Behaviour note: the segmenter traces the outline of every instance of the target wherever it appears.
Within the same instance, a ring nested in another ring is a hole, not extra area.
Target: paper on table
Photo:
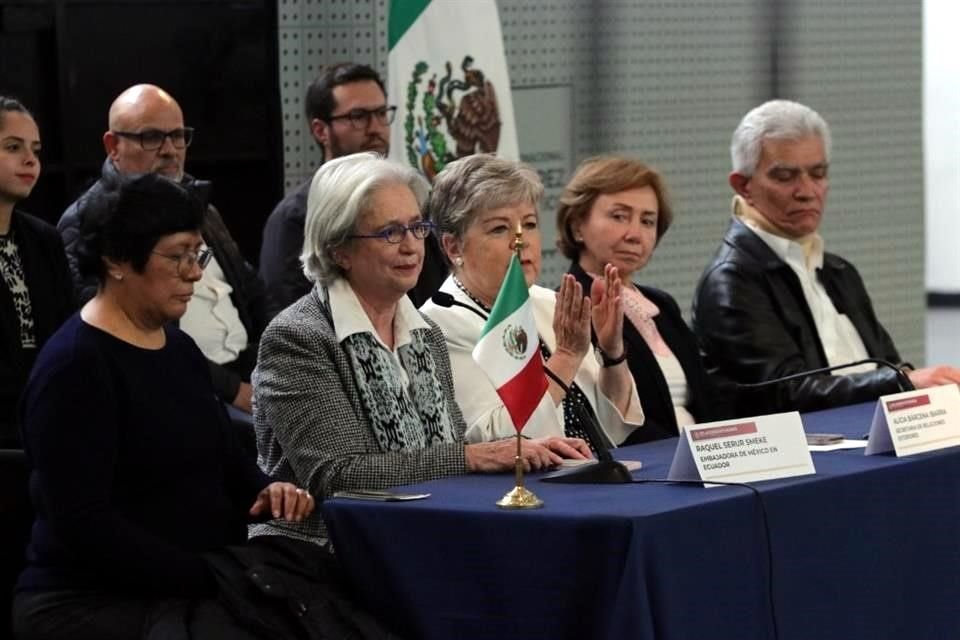
[[[430,497],[430,493],[416,494],[397,493],[384,490],[345,490],[333,492],[333,498],[342,498],[358,500],[379,501],[405,501],[418,500]]]
[[[582,466],[588,464],[594,464],[598,460],[591,458],[588,459],[563,459],[558,467],[563,468],[570,468]],[[642,462],[637,460],[619,460],[626,468],[629,471],[641,470]]]
[[[824,452],[847,449],[862,448],[867,446],[868,441],[859,439],[845,439],[841,442],[827,445],[809,445],[808,447],[811,452]]]

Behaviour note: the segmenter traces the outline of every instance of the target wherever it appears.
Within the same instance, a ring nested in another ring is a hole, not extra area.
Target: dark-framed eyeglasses
[[[194,131],[193,127],[183,127],[166,131],[150,128],[139,132],[117,131],[112,131],[113,134],[122,137],[137,141],[142,149],[149,151],[160,149],[163,145],[166,138],[169,138],[173,146],[178,149],[182,149],[187,147],[192,143]]]
[[[188,250],[180,254],[168,254],[152,251],[152,253],[175,262],[177,266],[178,275],[183,278],[188,278],[195,266],[199,266],[202,271],[208,265],[213,256],[212,251],[205,247],[197,251]]]
[[[353,109],[346,113],[328,117],[328,122],[332,122],[338,120],[349,120],[353,128],[361,130],[366,129],[369,125],[371,118],[375,118],[381,125],[390,125],[394,120],[397,109],[397,106],[385,106],[374,109],[363,109],[361,108]]]
[[[402,242],[408,231],[417,239],[425,239],[434,231],[435,227],[434,223],[430,221],[418,221],[408,226],[397,223],[391,224],[385,227],[376,233],[368,234],[355,234],[348,237],[352,239],[375,238],[383,240],[391,244],[398,244]]]

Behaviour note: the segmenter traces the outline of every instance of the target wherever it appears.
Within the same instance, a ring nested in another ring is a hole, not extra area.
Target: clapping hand
[[[611,358],[618,358],[623,352],[623,322],[622,285],[617,268],[608,264],[604,269],[604,276],[594,280],[590,292],[593,328],[597,338],[598,345],[603,352]]]
[[[573,356],[576,362],[580,362],[589,350],[591,341],[590,331],[591,301],[584,296],[582,287],[571,274],[565,274],[562,279],[560,288],[557,295],[553,319],[553,327],[556,338],[556,344],[555,353],[563,353]]]

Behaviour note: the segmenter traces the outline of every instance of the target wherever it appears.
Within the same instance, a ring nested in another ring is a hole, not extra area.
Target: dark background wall
[[[65,207],[96,179],[105,156],[101,140],[110,103],[126,87],[146,81],[168,90],[181,104],[186,124],[198,130],[187,155],[187,172],[213,182],[213,199],[248,260],[256,262],[263,223],[275,203],[282,197],[283,169],[278,80],[276,0],[1,0],[0,5],[0,94],[18,96],[34,113],[40,127],[43,146],[41,180],[22,208],[55,224]]]

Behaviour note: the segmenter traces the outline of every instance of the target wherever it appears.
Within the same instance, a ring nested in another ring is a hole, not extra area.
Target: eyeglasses
[[[385,106],[374,109],[364,109],[360,108],[354,109],[346,113],[329,117],[327,122],[332,122],[336,120],[349,120],[352,126],[356,129],[362,130],[368,127],[372,117],[376,119],[380,124],[387,125],[392,124],[397,110],[397,106]]]
[[[163,145],[166,138],[169,138],[173,146],[178,149],[182,149],[190,146],[193,138],[194,128],[190,127],[184,127],[166,131],[155,129],[146,129],[140,132],[116,131],[111,131],[115,135],[134,140],[138,142],[142,149],[149,151],[160,149]]]
[[[178,275],[182,278],[188,278],[194,267],[198,265],[202,271],[208,265],[213,256],[212,251],[208,248],[204,248],[199,251],[188,250],[180,254],[166,254],[154,251],[152,253],[170,260],[176,262]]]
[[[407,226],[397,223],[388,225],[378,232],[371,234],[358,234],[350,235],[349,238],[378,238],[392,244],[398,244],[402,242],[408,231],[417,239],[424,239],[430,235],[435,229],[434,223],[429,221],[420,221]]]

